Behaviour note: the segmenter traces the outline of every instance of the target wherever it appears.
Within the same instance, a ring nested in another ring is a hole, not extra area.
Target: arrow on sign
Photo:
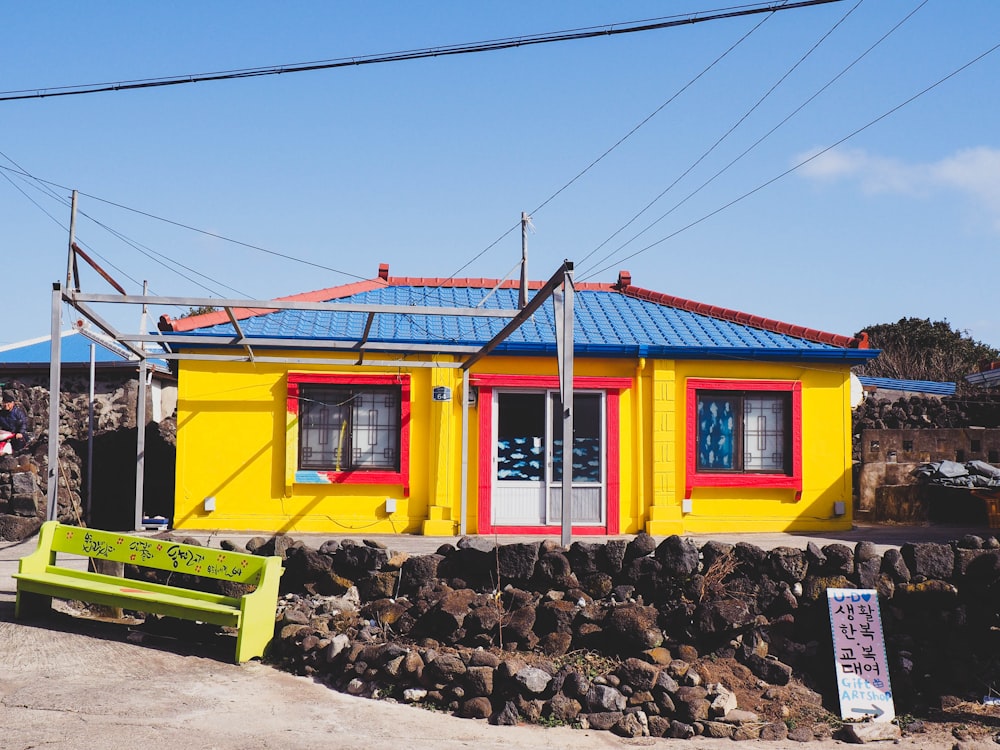
[[[863,708],[853,708],[850,710],[854,713],[858,713],[862,714],[867,715],[871,714],[876,719],[883,715],[884,711],[880,708],[873,704],[871,710]]]

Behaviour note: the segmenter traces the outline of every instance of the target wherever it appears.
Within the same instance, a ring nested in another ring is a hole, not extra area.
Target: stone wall
[[[870,542],[764,550],[749,543],[708,542],[698,548],[692,540],[673,535],[658,543],[642,534],[604,544],[575,542],[567,549],[549,541],[496,546],[483,538],[464,538],[429,555],[407,557],[372,542],[330,541],[316,550],[284,536],[251,540],[247,548],[260,554],[280,554],[286,559],[275,639],[267,658],[351,694],[423,704],[501,724],[527,720],[609,729],[626,736],[781,738],[798,722],[803,741],[829,732],[829,714],[840,715],[826,588],[862,588],[878,590],[897,714],[926,715],[947,700],[978,699],[1000,681],[1000,541],[969,536],[949,544],[907,544],[880,555]]]
[[[855,503],[856,517],[877,521],[916,523],[938,521],[985,523],[987,517],[981,501],[966,493],[949,493],[945,502],[938,502],[944,495],[930,486],[918,486],[912,471],[923,463],[946,460],[962,463],[973,459],[1000,466],[1000,395],[982,391],[974,391],[964,395],[941,398],[912,396],[892,400],[869,396],[853,412],[853,444]]]
[[[86,499],[89,416],[89,380],[81,377],[64,377],[60,405],[60,463],[57,516],[60,521],[111,529],[131,529],[134,524],[136,453],[136,410],[138,387],[132,374],[124,372],[115,379],[105,379],[96,384],[94,426],[93,500],[89,507]],[[31,379],[10,381],[7,386],[15,391],[29,418],[30,442],[13,455],[0,458],[0,539],[21,540],[35,533],[47,514],[49,397],[47,387],[29,384]],[[144,468],[145,508],[152,515],[172,515],[175,451],[175,423],[172,417],[159,423],[146,423],[146,463]],[[151,403],[147,403],[147,416],[152,414]]]

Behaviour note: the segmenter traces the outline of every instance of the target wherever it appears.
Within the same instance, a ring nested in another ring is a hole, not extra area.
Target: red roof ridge
[[[494,288],[509,289],[517,289],[521,285],[518,279],[463,278],[423,277],[389,277],[388,284],[392,286],[439,287],[490,289]],[[576,282],[574,288],[578,290],[591,291],[614,291],[614,285],[607,283],[585,282]],[[528,281],[528,288],[534,290],[540,289],[547,283],[543,281]]]
[[[723,320],[820,343],[847,348],[868,348],[867,336],[858,338],[830,333],[807,327],[788,323],[714,305],[694,301],[668,294],[629,285],[618,285],[616,289],[627,296],[669,306]]]

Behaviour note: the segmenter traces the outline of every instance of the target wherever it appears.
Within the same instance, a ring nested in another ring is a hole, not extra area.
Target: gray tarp
[[[970,461],[963,464],[948,460],[944,461],[927,463],[915,469],[913,473],[921,482],[938,484],[948,486],[972,488],[1000,488],[1000,469],[989,464],[978,460]]]

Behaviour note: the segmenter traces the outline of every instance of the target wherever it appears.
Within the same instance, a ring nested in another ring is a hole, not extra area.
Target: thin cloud
[[[995,229],[1000,231],[1000,150],[986,146],[962,150],[936,162],[911,164],[895,159],[874,155],[862,149],[834,149],[818,156],[803,166],[800,172],[806,178],[823,182],[854,180],[866,194],[895,194],[927,197],[946,191],[963,194],[987,212]],[[795,161],[800,163],[812,154],[802,154]]]

